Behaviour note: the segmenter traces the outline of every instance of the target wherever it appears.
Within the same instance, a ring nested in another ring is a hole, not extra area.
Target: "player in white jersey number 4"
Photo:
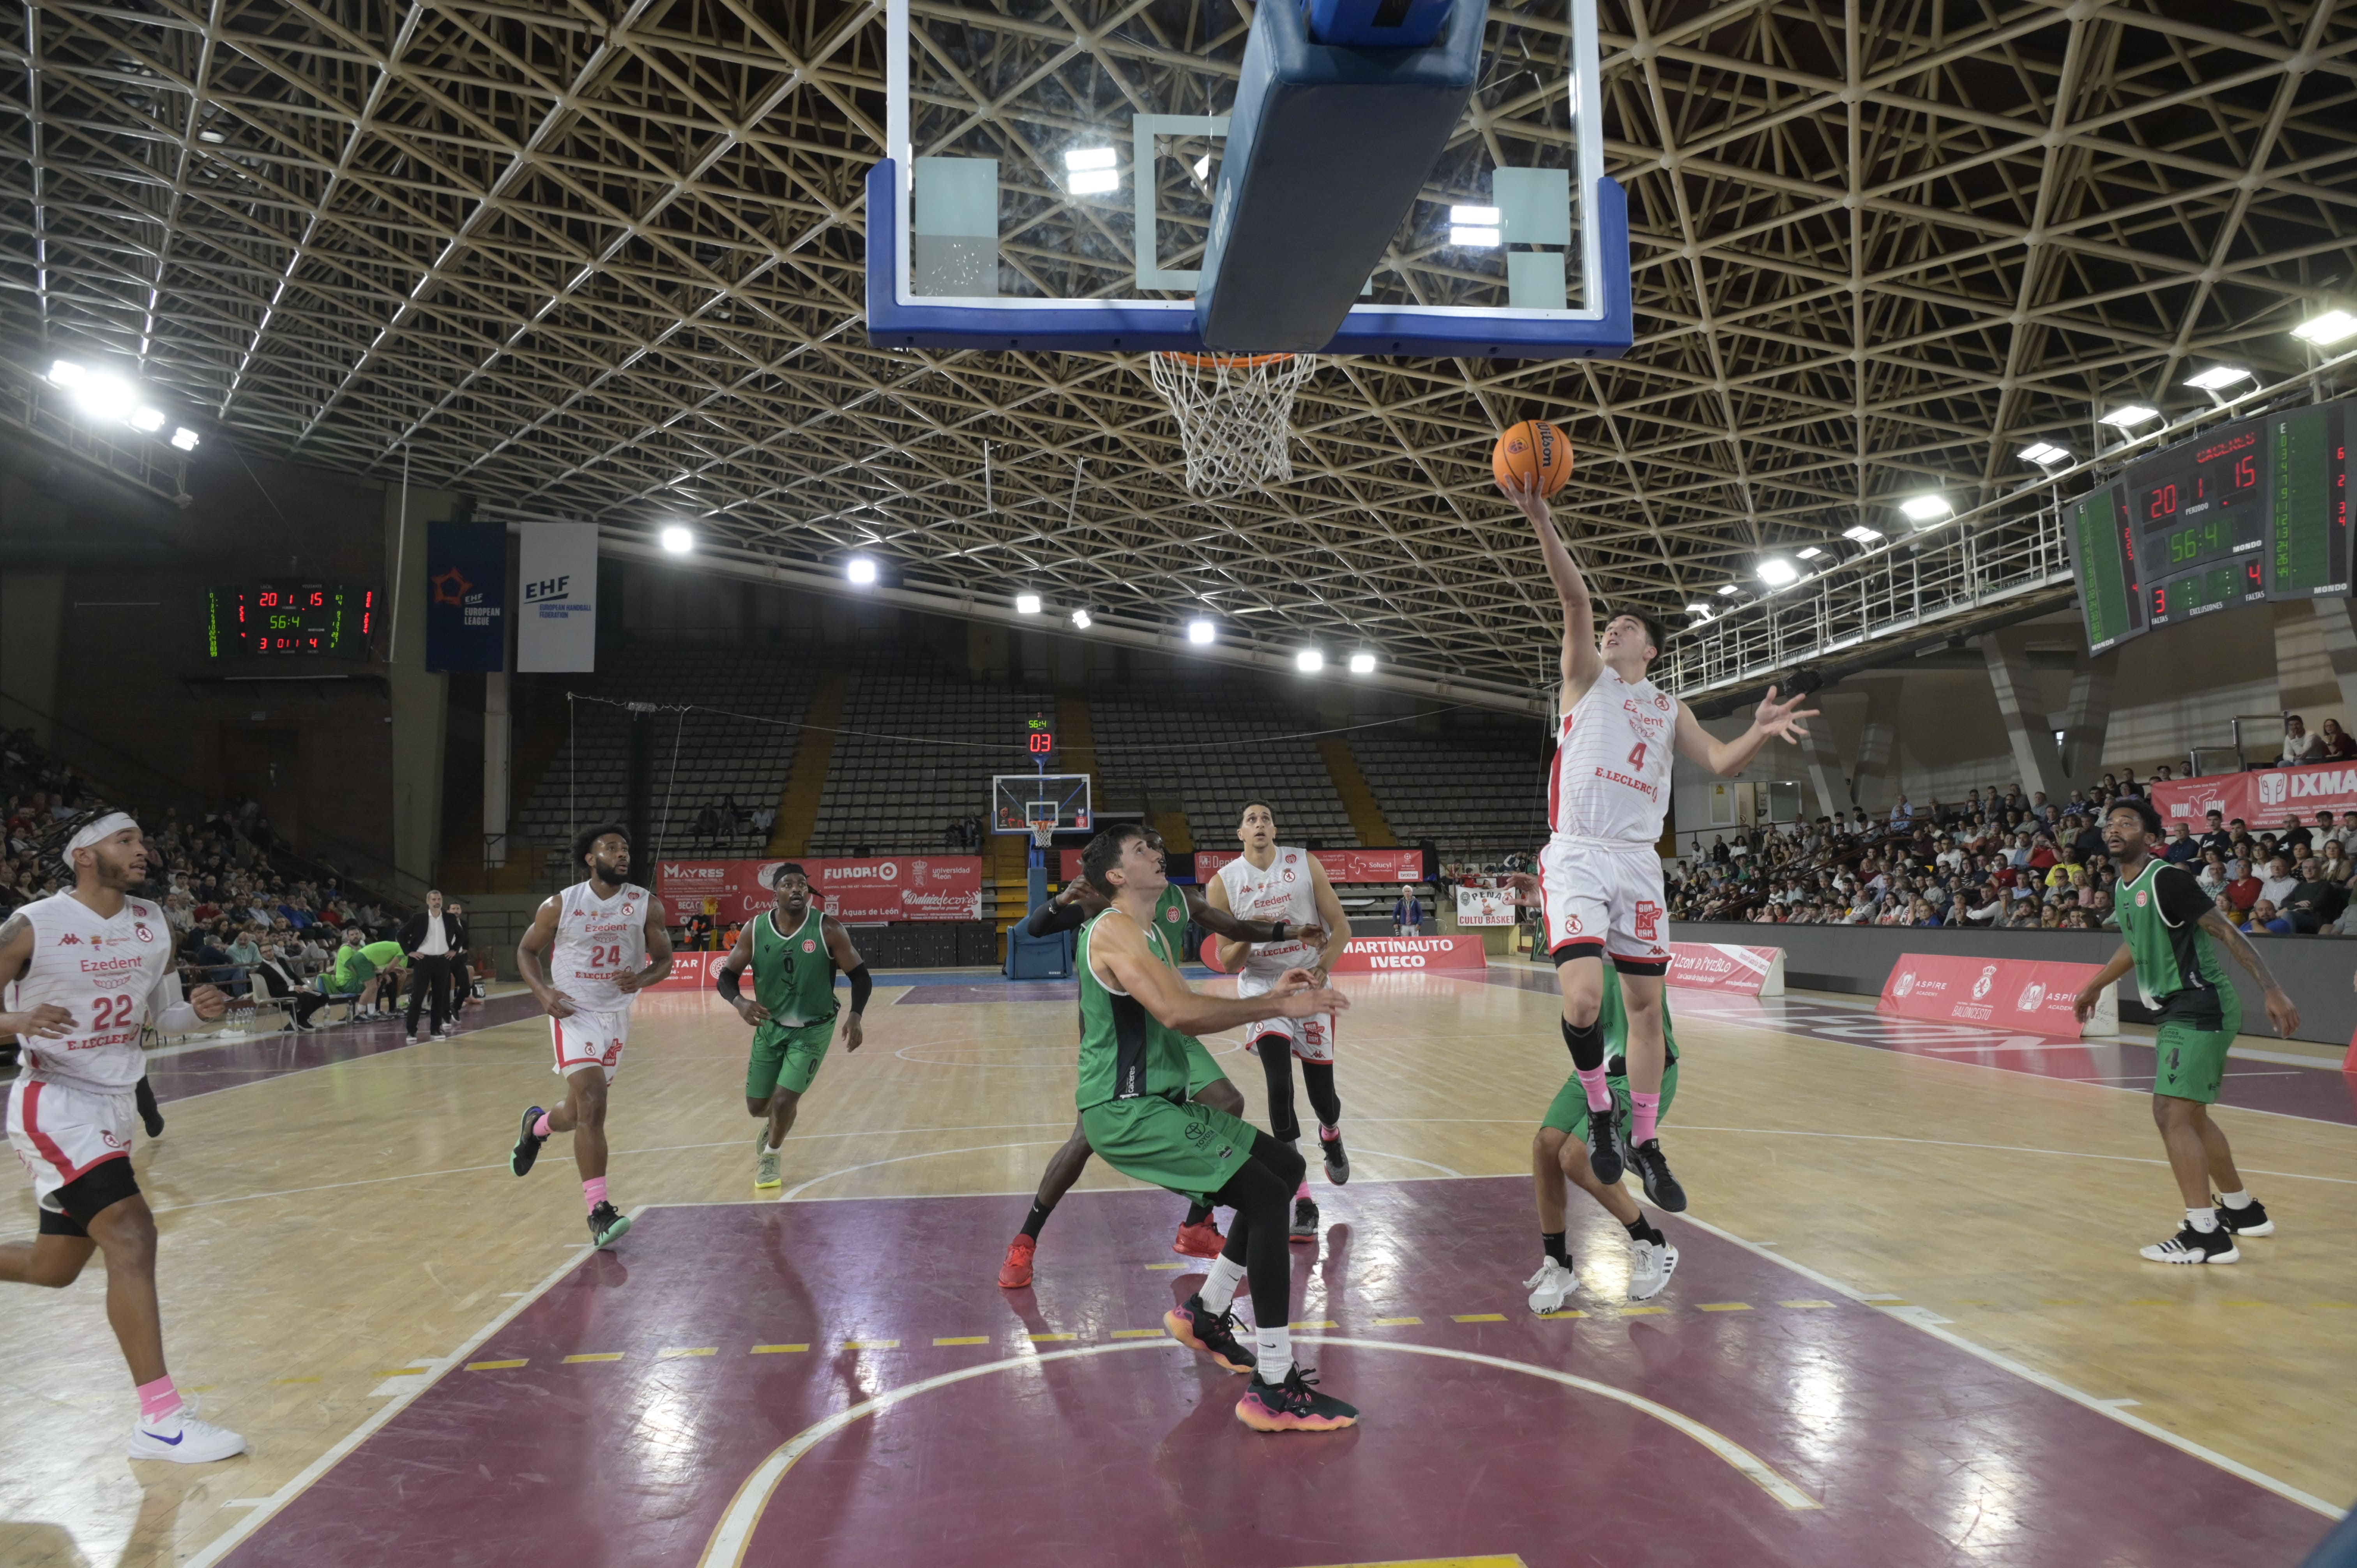
[[[1539,875],[1548,949],[1556,965],[1563,999],[1562,1031],[1588,1103],[1588,1157],[1597,1178],[1613,1185],[1633,1165],[1656,1207],[1680,1212],[1687,1203],[1661,1147],[1657,1128],[1664,1063],[1662,996],[1669,959],[1663,879],[1658,853],[1675,752],[1725,778],[1740,773],[1771,736],[1790,742],[1806,734],[1800,697],[1779,704],[1771,685],[1743,736],[1723,742],[1706,733],[1687,704],[1662,691],[1646,675],[1667,637],[1661,623],[1638,611],[1612,615],[1598,636],[1593,603],[1534,477],[1501,488],[1532,522],[1566,618],[1561,652],[1560,727],[1549,786],[1550,839],[1541,856]],[[1606,958],[1620,974],[1628,1017],[1626,1059],[1631,1108],[1624,1126],[1609,1090],[1599,1019]]]
[[[75,1281],[95,1251],[106,1255],[107,1315],[134,1378],[143,1413],[126,1446],[129,1456],[195,1463],[223,1459],[245,1451],[242,1436],[195,1418],[167,1372],[155,1267],[157,1231],[129,1162],[147,1025],[179,1034],[222,1015],[228,998],[211,985],[200,985],[183,1002],[174,971],[173,934],[159,907],[127,895],[148,876],[148,854],[136,823],[124,812],[87,812],[66,825],[58,856],[75,886],[17,909],[0,927],[0,1030],[21,1042],[25,1067],[9,1091],[7,1136],[31,1176],[39,1216],[36,1240],[0,1245],[0,1280],[61,1289]]]
[[[669,974],[673,955],[661,902],[646,887],[627,882],[632,851],[627,828],[608,823],[576,833],[572,845],[573,864],[588,876],[544,901],[517,949],[519,972],[550,1017],[555,1071],[567,1081],[567,1099],[554,1108],[528,1107],[511,1155],[511,1171],[520,1178],[531,1169],[546,1137],[570,1131],[594,1247],[604,1248],[628,1231],[631,1222],[608,1199],[605,1120],[608,1087],[619,1070],[634,995]]]

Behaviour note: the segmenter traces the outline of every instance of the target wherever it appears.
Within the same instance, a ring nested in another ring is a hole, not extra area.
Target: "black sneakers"
[[[1200,1294],[1166,1313],[1165,1328],[1171,1337],[1185,1347],[1209,1355],[1228,1372],[1251,1371],[1255,1362],[1254,1353],[1242,1346],[1234,1332],[1235,1319],[1232,1313],[1213,1314],[1203,1305]]]
[[[2190,1221],[2176,1235],[2162,1242],[2140,1248],[2140,1255],[2148,1261],[2172,1264],[2234,1263],[2240,1260],[2233,1233],[2222,1225],[2210,1231],[2198,1230]]]
[[[513,1175],[520,1177],[527,1174],[535,1162],[545,1137],[533,1132],[534,1124],[544,1113],[544,1108],[535,1105],[528,1108],[522,1116],[518,1138],[511,1152],[511,1170]]]
[[[1330,1137],[1321,1136],[1320,1142],[1325,1171],[1330,1183],[1337,1186],[1347,1184],[1350,1175],[1350,1164],[1341,1136],[1339,1132]]]
[[[587,1222],[594,1247],[605,1248],[629,1231],[631,1225],[630,1219],[618,1211],[609,1201],[602,1201],[588,1214]]]
[[[1314,1379],[1296,1365],[1278,1384],[1269,1385],[1256,1370],[1236,1409],[1237,1418],[1249,1427],[1261,1432],[1305,1431],[1330,1431],[1356,1424],[1359,1413],[1356,1407],[1314,1391]]]
[[[1683,1212],[1688,1205],[1683,1187],[1672,1174],[1657,1137],[1632,1147],[1623,1144],[1629,1163],[1640,1175],[1647,1198],[1658,1208],[1670,1212]]]
[[[1620,1184],[1625,1174],[1624,1162],[1620,1148],[1623,1130],[1619,1126],[1620,1113],[1617,1106],[1599,1111],[1591,1110],[1588,1117],[1587,1151],[1591,1167],[1598,1180],[1608,1186]]]
[[[1297,1197],[1294,1203],[1288,1238],[1295,1242],[1315,1241],[1318,1234],[1319,1211],[1315,1202],[1308,1197]]]
[[[2265,1237],[2274,1235],[2276,1228],[2262,1204],[2254,1198],[2245,1208],[2236,1209],[2219,1205],[2217,1213],[2222,1228],[2236,1237]]]

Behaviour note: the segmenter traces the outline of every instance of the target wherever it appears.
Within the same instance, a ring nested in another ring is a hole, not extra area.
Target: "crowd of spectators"
[[[1995,929],[2118,929],[2114,908],[2119,880],[2100,832],[2103,811],[2112,800],[2142,795],[2136,776],[2106,774],[2101,783],[2058,802],[2019,788],[1970,791],[1963,801],[1917,804],[1905,798],[1879,819],[1860,811],[1715,835],[1706,846],[1698,834],[1668,881],[1673,919]],[[2255,934],[2357,934],[2357,917],[2349,914],[2357,864],[2357,811],[2287,814],[2277,827],[2258,829],[2212,811],[2199,832],[2181,822],[2171,825],[2158,854],[2192,870],[2222,913],[2244,931]]]
[[[284,997],[303,990],[322,997],[334,990],[339,951],[357,936],[362,945],[387,938],[395,923],[364,890],[348,887],[333,874],[302,866],[277,839],[255,801],[241,798],[185,822],[177,809],[144,812],[97,787],[38,746],[27,731],[0,736],[0,800],[5,800],[5,843],[0,846],[0,915],[70,886],[70,879],[44,843],[78,813],[105,801],[138,816],[150,854],[149,882],[138,892],[160,906],[172,930],[183,984],[211,983],[238,998]],[[296,1007],[299,1020],[307,1026],[310,1008]]]

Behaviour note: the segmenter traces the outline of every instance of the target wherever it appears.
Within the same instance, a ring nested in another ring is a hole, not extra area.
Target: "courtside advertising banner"
[[[1876,1011],[1900,1017],[2068,1038],[2117,1036],[2118,1031],[2116,984],[2104,990],[2093,1015],[2083,1028],[2073,1015],[2073,997],[2102,968],[2083,963],[1995,960],[1963,956],[1907,953],[1900,957],[1887,980]]]
[[[1520,908],[1511,888],[1492,888],[1460,886],[1456,889],[1457,920],[1460,928],[1509,927],[1516,923]]]
[[[979,856],[919,855],[864,858],[804,858],[797,861],[809,874],[823,911],[845,922],[959,921],[981,918],[982,862]],[[704,899],[714,899],[716,918],[724,924],[735,925],[772,906],[774,896],[768,878],[781,860],[663,860],[658,863],[657,894],[665,899],[673,923],[700,908]]]
[[[1332,973],[1439,972],[1481,972],[1488,964],[1482,939],[1477,935],[1442,935],[1430,937],[1354,937],[1350,940],[1340,960],[1332,966]]]
[[[523,523],[521,530],[517,670],[526,672],[576,672],[595,671],[597,564],[597,528],[589,524]]]
[[[1784,950],[1733,944],[1673,942],[1669,944],[1673,959],[1665,978],[1668,984],[1678,987],[1713,990],[1771,997],[1784,995]]]
[[[727,956],[726,952],[674,952],[671,972],[651,989],[661,991],[709,989],[716,980],[718,968]],[[683,912],[675,908],[668,912],[676,916]]]
[[[1407,884],[1423,881],[1423,852],[1415,848],[1319,850],[1311,853],[1322,865],[1330,882],[1337,884],[1395,883]],[[1239,851],[1196,851],[1194,856],[1196,880],[1207,884],[1225,864],[1241,857]]]
[[[2225,774],[2147,785],[2149,797],[2167,822],[2183,822],[2198,834],[2205,826],[2207,811],[2217,809],[2227,823],[2241,818],[2254,832],[2280,826],[2287,814],[2298,816],[2307,824],[2319,811],[2346,811],[2357,809],[2357,763],[2335,762],[2327,764]]]

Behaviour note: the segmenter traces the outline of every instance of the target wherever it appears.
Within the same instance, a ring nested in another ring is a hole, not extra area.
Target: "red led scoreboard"
[[[2344,401],[2289,409],[2223,425],[2132,464],[2115,481],[2072,502],[2067,532],[2090,649],[2098,652],[2152,629],[2240,604],[2349,596],[2352,578],[2349,441],[2357,420],[2357,402]]]
[[[273,580],[210,589],[208,597],[208,653],[214,659],[258,656],[317,655],[366,659],[379,606],[379,591],[371,587],[343,584]]]

